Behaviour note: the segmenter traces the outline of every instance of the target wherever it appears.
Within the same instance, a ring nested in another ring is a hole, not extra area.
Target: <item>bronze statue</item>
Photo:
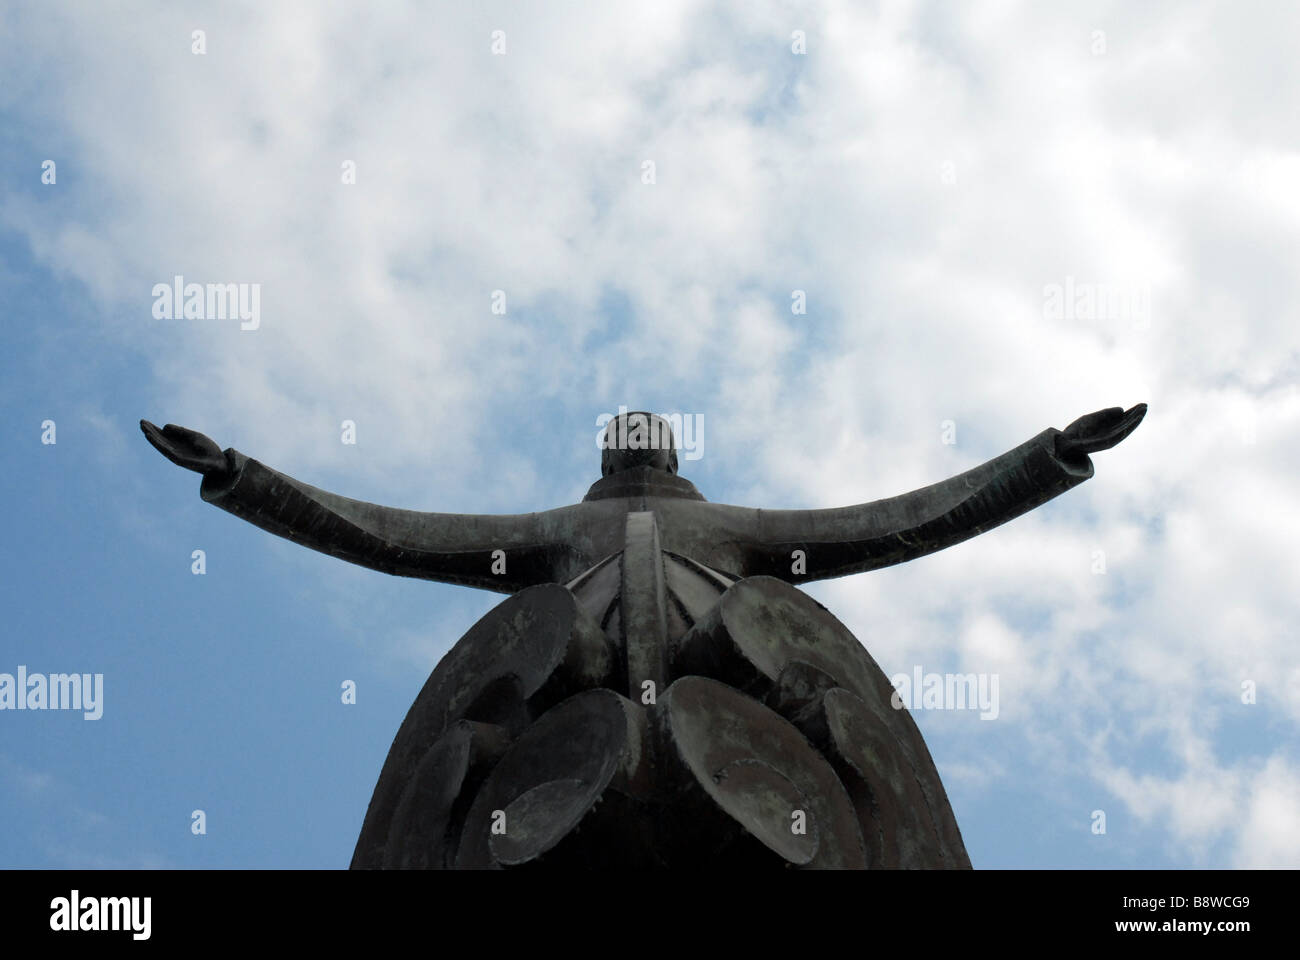
[[[892,700],[890,680],[839,620],[792,585],[872,570],[943,549],[1025,513],[1094,475],[1088,454],[1117,445],[1140,424],[1147,406],[1105,409],[1038,436],[972,470],[901,496],[833,510],[763,510],[711,503],[678,474],[674,443],[667,423],[646,413],[627,413],[609,424],[605,438],[658,437],[660,442],[604,446],[601,477],[578,504],[521,516],[411,512],[352,500],[306,485],[186,428],[140,422],[146,437],[168,460],[202,474],[201,498],[281,537],[386,573],[479,587],[512,595],[477,623],[437,665],[398,731],[372,798],[352,862],[353,867],[961,867],[971,866],[938,774],[912,718]]]

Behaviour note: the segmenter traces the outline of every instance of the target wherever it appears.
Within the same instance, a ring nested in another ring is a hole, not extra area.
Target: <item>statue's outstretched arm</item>
[[[850,507],[816,510],[758,511],[756,546],[746,556],[745,575],[766,574],[795,583],[842,576],[895,564],[946,548],[1013,519],[1092,477],[1094,470],[1088,454],[1114,446],[1135,429],[1146,413],[1145,403],[1129,409],[1110,408],[1079,418],[1063,431],[1051,427],[1025,443],[965,473],[903,495]],[[806,572],[801,573],[796,550],[804,551]]]
[[[278,536],[345,560],[391,574],[446,582],[511,593],[530,585],[567,579],[570,571],[582,569],[583,559],[546,532],[555,526],[545,514],[481,515],[429,513],[391,508],[342,497],[297,481],[230,448],[223,452],[208,436],[170,424],[162,428],[143,420],[140,427],[149,441],[172,462],[203,474],[201,498]]]

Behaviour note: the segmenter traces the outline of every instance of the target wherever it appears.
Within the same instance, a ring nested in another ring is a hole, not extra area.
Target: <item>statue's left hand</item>
[[[213,440],[202,433],[169,423],[160,429],[154,424],[146,420],[140,420],[140,426],[145,436],[156,449],[175,464],[207,476],[220,476],[230,469],[225,454]]]
[[[1088,454],[1116,446],[1140,424],[1147,410],[1147,404],[1140,403],[1126,411],[1119,407],[1107,408],[1078,418],[1056,436],[1056,453],[1059,458],[1077,460]]]

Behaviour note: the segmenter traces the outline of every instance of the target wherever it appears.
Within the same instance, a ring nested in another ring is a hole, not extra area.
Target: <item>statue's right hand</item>
[[[168,423],[161,429],[147,420],[140,420],[140,427],[146,438],[157,450],[174,463],[184,468],[198,472],[205,476],[220,475],[228,472],[229,466],[225,454],[212,439],[196,431]]]

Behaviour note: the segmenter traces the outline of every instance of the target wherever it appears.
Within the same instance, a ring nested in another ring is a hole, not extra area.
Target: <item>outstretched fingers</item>
[[[165,425],[161,430],[154,424],[146,420],[140,420],[140,426],[145,436],[156,449],[176,465],[204,474],[221,471],[226,468],[226,457],[215,442],[205,435],[193,430],[172,424]]]
[[[1124,413],[1117,424],[1097,439],[1105,444],[1096,449],[1107,449],[1116,445],[1132,433],[1141,422],[1145,415],[1147,407],[1145,403],[1134,406]]]
[[[145,437],[157,450],[174,463],[178,465],[185,466],[171,442],[167,438],[164,431],[148,420],[141,419],[140,427]]]

